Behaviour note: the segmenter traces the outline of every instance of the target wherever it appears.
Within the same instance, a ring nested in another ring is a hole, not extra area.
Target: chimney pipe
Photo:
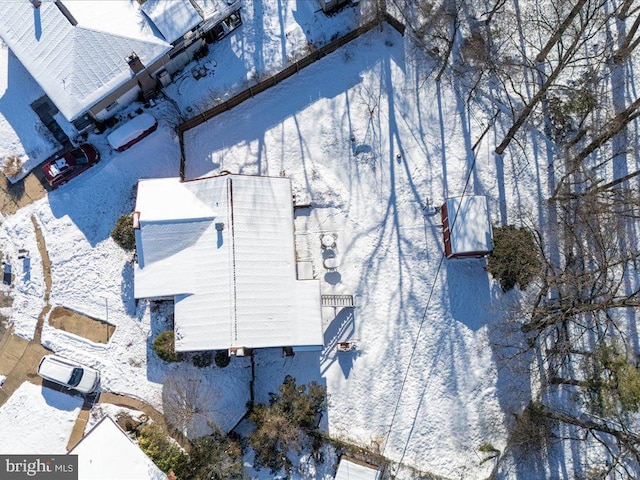
[[[71,24],[72,26],[76,26],[78,23],[71,13],[63,3],[61,0],[56,0],[54,3]],[[34,0],[37,1],[40,3],[38,0]]]

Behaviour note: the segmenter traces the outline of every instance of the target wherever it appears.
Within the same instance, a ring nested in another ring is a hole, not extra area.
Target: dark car
[[[78,147],[57,155],[51,159],[45,162],[43,169],[44,173],[44,177],[50,186],[54,188],[65,183],[70,179],[76,176],[98,162],[100,158],[99,153],[93,145],[89,144],[83,144]]]

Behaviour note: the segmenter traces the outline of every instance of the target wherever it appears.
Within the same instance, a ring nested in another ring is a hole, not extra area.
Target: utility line
[[[408,378],[409,373],[414,357],[430,304],[446,253],[443,250],[436,272],[433,282],[431,286],[424,311],[419,327],[411,352],[409,360],[401,386],[394,409],[390,425],[382,449],[382,455],[384,456],[389,438],[394,425],[402,395]],[[469,169],[461,197],[464,198],[476,163],[477,155],[475,151],[472,163]],[[456,208],[454,219],[450,226],[450,230],[455,225],[462,202]],[[406,453],[406,446],[409,442],[411,437],[410,433],[401,457],[398,463],[398,467],[401,465]],[[414,419],[417,417],[418,411],[415,412]]]

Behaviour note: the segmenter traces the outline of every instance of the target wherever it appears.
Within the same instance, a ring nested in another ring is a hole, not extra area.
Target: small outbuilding
[[[353,460],[349,460],[344,457],[341,459],[336,473],[335,480],[379,480],[380,476],[379,470],[375,467],[366,465],[362,463],[357,463]]]
[[[445,252],[446,258],[482,257],[490,253],[493,249],[492,232],[487,200],[485,196],[464,196],[447,199],[442,206],[441,213],[442,218]]]

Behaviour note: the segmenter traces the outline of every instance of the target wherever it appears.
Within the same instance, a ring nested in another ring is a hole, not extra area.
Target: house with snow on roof
[[[318,280],[297,280],[291,179],[280,177],[266,177],[229,174],[182,182],[177,178],[139,180],[135,210],[133,214],[136,242],[137,263],[134,269],[134,295],[136,299],[173,299],[175,304],[174,321],[175,351],[228,350],[230,354],[244,355],[249,349],[273,347],[293,347],[294,352],[320,350],[323,344],[320,285]]]
[[[171,76],[185,66],[205,43],[219,39],[241,24],[240,0],[229,2],[222,0],[165,0],[51,1],[20,0],[2,3],[2,20],[0,24],[0,36],[45,92],[52,111],[57,110],[80,131],[91,125],[93,120],[104,120],[114,115],[117,111],[138,98],[148,99],[171,81]]]

